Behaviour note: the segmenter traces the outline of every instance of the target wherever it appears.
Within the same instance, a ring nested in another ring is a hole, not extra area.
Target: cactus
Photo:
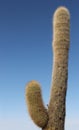
[[[55,11],[54,15],[53,24],[53,51],[54,59],[53,68],[52,83],[51,90],[50,99],[47,111],[43,103],[41,93],[40,86],[36,81],[32,81],[27,84],[26,91],[26,100],[28,107],[29,112],[33,120],[38,126],[42,128],[42,130],[64,130],[65,117],[66,113],[66,96],[67,88],[68,70],[68,57],[70,38],[70,15],[68,9],[64,7],[60,7]]]

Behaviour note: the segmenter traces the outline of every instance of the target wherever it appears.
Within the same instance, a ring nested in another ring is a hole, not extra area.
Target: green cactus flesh
[[[28,83],[26,89],[26,98],[28,106],[28,108],[30,115],[33,120],[38,126],[43,128],[47,123],[48,119],[48,116],[47,111],[43,104],[41,93],[41,91],[39,83],[36,82],[36,81],[32,81]]]
[[[42,130],[64,130],[65,116],[66,110],[66,94],[67,88],[68,70],[68,55],[69,51],[70,35],[70,15],[68,10],[64,7],[60,7],[55,11],[53,19],[53,45],[52,43],[53,49],[53,68],[52,81],[51,90],[50,99],[48,107],[48,108],[47,112],[44,106],[41,95],[40,87],[38,83],[34,81],[30,82],[27,86],[26,94],[28,107],[29,112],[32,118],[36,124],[42,128]]]

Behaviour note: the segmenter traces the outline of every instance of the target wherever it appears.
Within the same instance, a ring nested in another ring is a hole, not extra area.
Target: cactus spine
[[[27,85],[26,92],[26,98],[28,106],[28,109],[32,118],[37,125],[43,129],[41,130],[64,130],[65,114],[66,103],[65,105],[66,99],[67,84],[68,72],[68,54],[69,50],[70,36],[70,18],[69,11],[64,7],[59,7],[54,14],[53,25],[53,50],[54,60],[52,82],[51,90],[50,101],[48,106],[48,110],[46,111],[45,107],[44,107],[41,95],[40,87],[37,82],[34,81],[34,85],[33,86],[32,81]]]

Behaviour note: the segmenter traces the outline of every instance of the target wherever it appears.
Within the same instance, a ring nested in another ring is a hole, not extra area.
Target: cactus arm
[[[28,108],[29,113],[32,119],[36,125],[43,128],[43,126],[44,128],[47,123],[48,119],[48,114],[46,108],[45,108],[42,100],[41,91],[39,83],[36,82],[36,81],[32,81],[28,83],[26,87],[26,100]]]

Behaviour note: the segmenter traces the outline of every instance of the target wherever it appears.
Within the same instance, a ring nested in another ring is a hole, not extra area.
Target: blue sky
[[[79,64],[79,29],[79,1],[77,0],[76,1],[72,0],[38,0],[4,0],[0,1],[0,105],[0,129],[3,130],[18,130],[16,129],[23,130],[40,130],[31,120],[28,113],[25,101],[25,86],[27,82],[33,79],[38,81],[41,85],[42,92],[45,105],[48,104],[50,93],[51,82],[52,72],[53,61],[52,46],[52,38],[53,34],[52,27],[52,20],[53,14],[57,7],[61,6],[65,6],[69,9],[71,17],[71,27],[70,40],[71,38],[69,57],[69,72],[68,83],[67,100],[66,105],[67,103],[66,112],[66,122],[65,126],[66,130],[71,130],[69,129],[75,130],[73,129],[78,130],[79,126],[79,100],[78,102],[79,96],[79,70],[78,72]]]

